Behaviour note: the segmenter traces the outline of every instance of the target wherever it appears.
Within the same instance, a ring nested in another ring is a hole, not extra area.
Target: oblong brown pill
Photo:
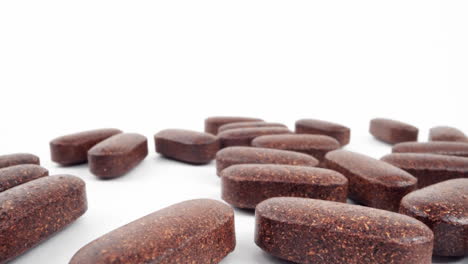
[[[399,168],[382,161],[354,152],[343,150],[338,150],[327,153],[325,157],[325,166],[330,169],[337,171],[341,173],[349,179],[349,197],[358,202],[371,207],[393,211],[398,211],[400,202],[403,197],[410,192],[416,189],[417,185],[417,179],[405,171]]]
[[[418,135],[418,129],[411,125],[398,121],[390,119],[381,118],[377,118],[370,121],[370,133],[376,138],[382,141],[387,143],[392,144],[403,142],[413,141],[417,141]]]
[[[155,140],[156,152],[166,157],[185,162],[196,164],[202,164],[207,163],[214,159],[216,154],[220,147],[219,141],[217,137],[211,134],[181,129],[167,129],[157,133],[154,137]]]
[[[142,161],[147,156],[148,152],[147,140],[145,136],[134,133],[122,133],[111,137],[99,143],[88,151],[88,160],[90,169],[92,173],[101,178],[110,179],[108,178],[113,178],[123,175],[132,169]]]
[[[423,222],[433,230],[434,234],[434,247],[433,254],[441,256],[461,256],[468,255],[468,179],[454,179],[435,184],[411,193],[404,197],[401,203],[400,213],[413,217]]]
[[[93,241],[79,250],[71,259],[70,264],[80,264],[143,263],[161,264],[178,263],[218,263],[228,254],[234,250],[236,242],[234,228],[234,214],[232,208],[223,203],[208,199],[200,199],[187,201],[170,206],[139,219],[117,229]]]
[[[123,132],[117,129],[109,128],[107,129],[99,129],[80,132],[63,136],[56,138],[50,142],[50,146],[51,156],[52,161],[56,162],[62,165],[71,165],[83,163],[87,161],[87,153],[89,149],[98,143],[112,136]]]
[[[22,254],[46,239],[55,233],[61,230],[85,213],[87,206],[85,183],[80,179],[74,176],[68,175],[56,175],[40,178],[20,185],[0,193],[0,263],[5,263]]]
[[[326,153],[333,150],[340,148],[339,142],[335,139],[331,137],[322,135],[296,134],[291,134],[287,135],[271,135],[263,136],[255,138],[252,142],[252,146],[257,147],[269,148],[287,150],[300,152],[308,154],[313,156],[320,161],[322,161]]]
[[[287,127],[286,125],[279,123],[260,121],[251,121],[247,122],[236,122],[223,125],[218,128],[218,133],[231,129],[244,128],[266,127]]]
[[[6,190],[21,184],[43,177],[48,175],[48,170],[38,165],[32,164],[25,164],[21,165],[17,165],[4,168],[0,169],[0,193]]]
[[[16,153],[14,154],[0,155],[0,168],[3,168],[16,165],[25,164],[34,164],[39,165],[40,163],[39,157],[35,155],[27,153]]]
[[[334,138],[343,146],[348,144],[350,140],[350,129],[347,127],[339,124],[321,120],[315,119],[301,119],[295,122],[295,133],[300,134],[316,134],[329,136]]]
[[[210,117],[206,119],[205,120],[205,131],[206,133],[210,133],[216,135],[218,134],[218,128],[223,125],[231,123],[238,122],[263,121],[262,119],[256,118],[246,117],[226,116],[217,116],[213,117]]]
[[[430,129],[429,136],[429,140],[432,141],[451,141],[468,142],[468,138],[467,137],[462,131],[458,129],[453,127],[443,126],[438,126]]]
[[[394,153],[382,157],[381,160],[400,168],[406,171],[418,179],[418,188],[422,188],[433,184],[452,179],[461,178],[468,178],[468,158],[452,156],[448,156],[435,154],[409,153]]]
[[[226,130],[218,134],[221,144],[221,148],[232,146],[250,146],[253,139],[260,136],[266,135],[285,134],[292,133],[288,128],[282,127],[257,127],[255,128],[242,128]]]
[[[286,165],[256,164],[242,164],[232,166],[226,169],[221,172],[222,188],[222,199],[234,206],[240,208],[254,209],[257,204],[269,198],[276,197],[299,197],[320,199],[341,202],[346,202],[347,195],[348,181],[344,176],[337,172],[330,170],[318,168]]]
[[[311,156],[306,154],[290,151],[273,149],[249,147],[230,147],[220,150],[216,155],[216,163],[217,175],[220,175],[221,171],[232,165],[241,164],[274,164],[293,165],[314,167],[318,165],[318,160]]]
[[[332,263],[353,264],[371,263],[430,264],[433,245],[433,234],[431,230],[418,220],[404,215],[377,209],[342,203],[312,199],[283,197],[269,199],[259,204],[256,208],[255,242],[261,248],[270,254],[280,258],[298,263],[328,264]]]
[[[399,143],[393,146],[392,151],[394,153],[428,153],[444,155],[455,156],[468,157],[468,143],[456,142],[432,141],[434,142],[409,142]]]

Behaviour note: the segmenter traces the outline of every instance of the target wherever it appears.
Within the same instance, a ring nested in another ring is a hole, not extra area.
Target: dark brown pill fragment
[[[93,241],[79,250],[71,260],[69,264],[78,264],[149,263],[155,264],[190,263],[196,264],[211,263],[218,263],[235,248],[234,215],[232,208],[218,201],[206,199],[199,199],[182,202],[163,209],[132,222],[113,231]]]
[[[100,129],[81,132],[67,135],[59,137],[55,139],[50,142],[51,159],[56,162],[62,165],[71,165],[83,163],[87,161],[87,153],[89,149],[98,143],[112,136],[123,132],[117,129],[109,128],[111,129]]]
[[[376,138],[382,141],[390,144],[394,144],[402,142],[417,141],[418,135],[418,129],[414,126],[398,121],[389,119],[379,118],[371,120],[370,127],[370,133]]]
[[[371,207],[393,211],[398,211],[400,202],[403,196],[416,189],[417,183],[417,179],[405,171],[399,168],[382,161],[354,152],[343,150],[337,150],[328,153],[325,158],[325,166],[330,169],[337,171],[341,173],[349,179],[349,197],[358,202]]]
[[[395,153],[384,156],[381,160],[400,168],[406,171],[418,179],[418,188],[422,188],[433,184],[452,179],[461,178],[468,178],[468,158],[433,154],[409,153]]]
[[[439,127],[434,127],[430,129],[429,136],[429,140],[432,141],[451,141],[468,142],[468,138],[467,137],[463,132],[456,128],[445,126],[437,126]]]
[[[251,122],[239,122],[231,123],[223,125],[218,128],[218,133],[220,133],[226,130],[233,129],[242,128],[246,128],[265,127],[287,127],[286,125],[279,123],[273,123],[269,122],[259,121],[254,122],[250,121]]]
[[[25,252],[64,228],[86,212],[87,206],[85,183],[79,178],[69,175],[57,175],[53,176],[43,177],[20,185],[0,193],[0,263],[6,263]]]
[[[337,172],[330,170],[318,168],[286,165],[256,164],[245,164],[241,165],[235,165],[223,170],[221,174],[222,184],[222,197],[227,203],[240,208],[254,209],[257,204],[269,198],[276,197],[299,197],[320,199],[341,202],[346,202],[347,194],[348,180],[344,176]]]
[[[278,149],[294,151],[305,153],[313,156],[321,162],[324,158],[325,154],[330,151],[340,148],[339,142],[335,139],[331,137],[322,135],[296,134],[291,134],[287,135],[275,135],[263,136],[255,138],[252,142],[252,146],[256,147],[260,147]]]
[[[244,147],[229,147],[219,151],[216,155],[216,161],[217,175],[220,175],[221,171],[232,165],[241,164],[274,164],[293,165],[314,167],[318,165],[318,160],[311,156],[306,154],[290,151],[264,148]]]
[[[271,198],[259,204],[256,208],[255,242],[261,248],[273,256],[298,263],[317,264],[360,264],[364,263],[431,264],[431,259],[433,244],[433,233],[427,226],[413,218],[404,215],[377,209],[342,203],[312,199],[282,197],[284,198]]]
[[[48,175],[48,170],[38,165],[32,164],[25,164],[21,165],[17,165],[4,168],[0,170],[0,193],[6,190],[21,184],[43,177]]]
[[[0,168],[3,168],[16,165],[25,164],[34,164],[39,165],[40,163],[39,157],[35,155],[26,153],[16,153],[14,154],[0,155]]]
[[[468,255],[468,179],[454,179],[429,186],[420,190],[411,193],[404,197],[401,203],[400,213],[408,215],[421,221],[431,228],[434,233],[434,255],[445,256],[461,256]]]
[[[232,146],[250,146],[253,139],[260,136],[265,135],[285,134],[292,133],[288,128],[282,127],[257,127],[255,128],[242,128],[226,130],[218,134],[221,144],[221,148]]]
[[[242,117],[222,116],[217,116],[215,117],[210,117],[206,119],[205,120],[205,131],[206,133],[210,133],[216,135],[218,134],[218,130],[220,126],[231,123],[240,122],[250,122],[263,121],[263,120],[258,118]]]
[[[468,143],[456,142],[452,142],[434,141],[432,142],[406,142],[397,144],[393,146],[392,151],[394,153],[428,153],[444,155],[455,156],[468,157]]]
[[[295,122],[295,132],[298,134],[316,134],[329,136],[334,138],[343,146],[348,144],[350,140],[350,130],[348,127],[338,124],[326,121],[319,120],[315,119],[302,119]]]
[[[88,159],[91,172],[97,176],[105,179],[114,178],[123,175],[132,169],[142,161],[147,156],[148,152],[147,139],[143,135],[132,133],[123,133],[111,137],[99,143],[88,151]]]

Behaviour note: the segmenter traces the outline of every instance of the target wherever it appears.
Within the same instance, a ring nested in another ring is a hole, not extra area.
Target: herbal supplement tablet
[[[236,122],[248,122],[253,121],[251,122],[259,121],[263,121],[262,119],[256,118],[244,117],[224,116],[217,116],[215,117],[210,117],[206,119],[205,120],[205,131],[206,133],[210,133],[215,135],[218,134],[218,128],[223,125]]]
[[[256,127],[254,128],[242,128],[226,130],[218,134],[221,144],[221,148],[232,146],[250,146],[253,139],[257,137],[265,135],[286,134],[292,133],[288,128],[280,127]]]
[[[22,165],[17,165],[4,168],[0,170],[0,192],[2,192],[13,187],[48,175],[48,170],[38,165],[32,164],[24,164]]]
[[[413,141],[417,141],[418,135],[418,129],[414,126],[398,121],[389,119],[379,118],[371,120],[370,127],[370,133],[377,139],[390,144],[394,144],[402,142]]]
[[[451,141],[468,142],[468,139],[466,135],[460,130],[456,128],[445,126],[437,126],[439,127],[434,127],[430,129],[429,136],[429,140],[432,141]]]
[[[456,142],[433,141],[431,142],[406,142],[397,144],[393,146],[392,151],[394,153],[427,153],[438,154],[442,155],[455,156],[468,157],[468,143]]]
[[[34,164],[39,165],[40,163],[39,157],[35,155],[27,153],[16,153],[14,154],[0,155],[0,168],[3,168],[16,165],[25,164]]]
[[[348,127],[338,124],[326,121],[314,119],[302,119],[295,122],[295,133],[300,134],[316,134],[329,136],[335,138],[339,142],[341,146],[347,145],[350,140],[350,130]]]

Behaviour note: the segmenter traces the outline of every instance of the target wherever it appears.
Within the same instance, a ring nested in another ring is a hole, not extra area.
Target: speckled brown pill
[[[381,118],[377,118],[370,121],[370,133],[376,138],[382,141],[390,144],[394,144],[402,142],[417,141],[418,135],[418,129],[413,126],[399,121],[388,119]]]
[[[220,145],[218,138],[212,134],[180,129],[167,129],[162,131],[161,131],[154,136],[156,148],[156,152],[166,157],[184,162],[196,164],[204,164],[209,162],[214,159],[216,153],[219,149]]]
[[[25,183],[0,193],[0,264],[6,263],[25,252],[64,228],[86,212],[87,206],[85,183],[79,178],[69,175],[56,175],[41,178]]]
[[[405,171],[399,168],[382,161],[354,152],[343,150],[337,150],[328,153],[325,157],[325,166],[330,169],[337,171],[341,173],[349,179],[349,197],[354,200],[365,205],[376,208],[393,211],[398,211],[400,202],[403,196],[416,189],[417,183],[417,179]]]
[[[221,148],[232,146],[250,146],[253,139],[260,136],[265,135],[285,134],[292,133],[288,128],[282,127],[257,127],[255,128],[242,128],[226,130],[218,134],[221,144]]]
[[[59,137],[55,139],[50,142],[51,159],[56,162],[62,165],[71,165],[83,163],[87,161],[87,153],[89,149],[98,143],[112,136],[123,132],[117,129],[109,128],[111,129],[99,129],[81,132],[67,135]]]
[[[14,154],[0,155],[0,168],[3,168],[16,165],[25,164],[34,164],[39,165],[40,163],[39,157],[35,155],[27,153],[16,153]]]
[[[32,164],[25,164],[21,165],[17,165],[4,168],[0,169],[0,193],[6,190],[21,184],[43,177],[48,175],[48,170],[38,165]]]
[[[279,123],[268,122],[262,121],[251,121],[249,122],[239,122],[231,123],[223,125],[218,128],[218,133],[220,133],[226,130],[233,129],[242,128],[246,128],[265,127],[287,127],[286,125]]]
[[[387,264],[431,264],[431,259],[433,244],[433,233],[429,228],[416,219],[403,215],[387,211],[349,204],[312,199],[283,197],[269,199],[259,204],[256,208],[256,214],[255,241],[258,246],[273,256],[298,263],[315,264],[360,264],[364,263]]]
[[[413,217],[423,222],[433,230],[434,234],[434,247],[433,254],[441,256],[461,256],[468,255],[468,179],[454,179],[429,186],[411,193],[404,197],[401,203],[400,213]]]
[[[350,140],[350,130],[348,127],[338,124],[326,121],[314,119],[302,119],[295,122],[295,132],[298,134],[316,134],[329,136],[334,138],[343,146],[348,144]]]
[[[435,154],[407,153],[395,153],[384,156],[381,160],[400,168],[406,171],[418,179],[418,188],[422,188],[433,184],[452,179],[459,178],[468,178],[468,158],[452,156],[448,156]]]
[[[264,121],[261,119],[257,118],[243,117],[223,116],[217,116],[215,117],[210,117],[206,119],[205,120],[205,131],[206,133],[210,133],[216,135],[218,134],[218,128],[223,125],[231,123],[240,122],[247,122]]]
[[[257,204],[269,198],[276,197],[299,197],[320,199],[341,202],[346,202],[347,194],[348,180],[344,176],[337,172],[330,170],[318,168],[286,165],[258,164],[243,164],[231,166],[221,172],[222,188],[222,199],[234,206],[240,208],[254,209]]]
[[[153,213],[119,228],[93,241],[78,251],[71,260],[69,264],[101,264],[124,263],[130,264],[145,263],[157,264],[188,263],[198,264],[211,263],[218,263],[235,248],[234,215],[232,208],[218,201],[207,199],[200,199],[182,202]]]
[[[294,151],[305,153],[313,156],[321,162],[324,158],[325,154],[330,151],[340,148],[339,142],[335,139],[331,137],[322,135],[298,134],[291,134],[287,135],[273,135],[263,136],[255,138],[252,142],[252,146],[256,147],[260,147],[278,149]]]
[[[428,153],[444,155],[455,156],[468,157],[468,143],[456,142],[432,141],[434,142],[409,142],[399,143],[393,146],[392,151],[394,153]]]
[[[229,147],[219,151],[216,155],[216,161],[217,175],[220,175],[220,172],[231,165],[242,164],[277,164],[290,165],[314,167],[318,165],[318,160],[311,156],[306,154],[290,151],[264,148],[244,147]]]
[[[437,126],[439,127],[434,127],[430,129],[429,136],[429,140],[432,141],[451,141],[468,142],[468,138],[467,137],[462,131],[458,129],[453,127],[443,126]]]
[[[88,151],[88,161],[91,172],[97,176],[105,179],[114,178],[123,175],[132,169],[142,161],[147,156],[148,152],[147,140],[145,136],[133,133],[125,133],[121,134],[118,134],[107,139],[99,143]]]

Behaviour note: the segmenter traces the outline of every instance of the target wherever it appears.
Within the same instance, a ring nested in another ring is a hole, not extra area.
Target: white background
[[[89,211],[68,228],[16,260],[15,264],[39,263],[58,264],[67,263],[75,252],[86,243],[124,224],[154,211],[183,200],[202,197],[220,199],[220,180],[215,174],[214,164],[203,166],[192,166],[164,159],[155,154],[152,135],[164,128],[183,128],[203,130],[203,118],[214,115],[239,115],[261,117],[269,121],[283,122],[290,126],[299,118],[318,118],[342,123],[352,128],[352,142],[347,148],[379,158],[390,151],[389,146],[376,141],[367,133],[369,120],[374,117],[391,117],[411,123],[421,128],[421,140],[426,140],[428,128],[437,125],[453,125],[468,132],[467,112],[468,62],[468,1],[356,0],[299,1],[253,0],[221,1],[95,1],[42,1],[2,0],[0,4],[0,110],[1,116],[0,153],[31,152],[41,156],[42,164],[54,174],[65,173],[77,175],[86,181],[89,201]],[[103,127],[114,127],[148,136],[150,153],[144,162],[129,174],[113,181],[100,181],[90,173],[85,165],[62,169],[49,160],[48,142],[54,137],[69,133]],[[265,254],[253,243],[253,214],[236,210],[236,222],[238,243],[236,249],[222,263],[284,263]],[[457,259],[450,263],[468,263],[467,259]]]

